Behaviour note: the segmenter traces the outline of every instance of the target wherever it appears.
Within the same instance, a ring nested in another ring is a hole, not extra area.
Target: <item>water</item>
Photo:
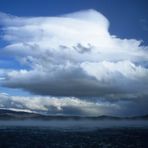
[[[38,120],[9,120],[7,121],[0,121],[0,148],[148,148],[148,120],[52,120],[48,121]]]
[[[73,130],[61,128],[63,129],[58,129],[47,127],[42,127],[36,126],[38,127],[20,126],[4,126],[0,128],[0,148],[54,148],[148,148],[148,128],[127,128],[129,127],[123,128],[97,128],[90,130],[82,130],[77,128],[76,130],[72,129]]]

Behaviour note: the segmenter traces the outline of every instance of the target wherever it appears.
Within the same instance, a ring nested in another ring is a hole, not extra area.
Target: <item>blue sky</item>
[[[102,13],[109,19],[111,23],[110,30],[111,33],[121,37],[122,38],[133,38],[140,39],[144,40],[145,43],[148,43],[148,38],[147,40],[148,32],[148,1],[146,0],[20,0],[12,0],[14,1],[8,0],[1,0],[0,3],[0,11],[14,15],[19,16],[51,16],[60,15],[65,13],[69,13],[81,10],[88,9],[95,9]]]
[[[74,113],[95,115],[102,114],[126,115],[143,114],[148,113],[147,104],[148,69],[148,19],[148,4],[147,0],[20,0],[0,0],[0,78],[1,83],[0,90],[0,99],[2,99],[0,106],[6,106],[20,108],[19,104],[23,102],[22,107],[27,106],[23,109],[38,110],[54,113]],[[28,105],[32,99],[32,109]],[[50,100],[53,95],[55,97],[53,102]],[[15,101],[12,105],[8,102]],[[54,105],[57,110],[52,110]],[[25,102],[23,96],[27,96]],[[20,100],[16,97],[20,95]],[[67,97],[60,100],[61,97]],[[81,103],[84,109],[81,109]],[[3,93],[8,93],[8,96]],[[42,102],[42,97],[45,101]],[[90,98],[96,98],[91,100]],[[48,104],[46,107],[46,101]]]

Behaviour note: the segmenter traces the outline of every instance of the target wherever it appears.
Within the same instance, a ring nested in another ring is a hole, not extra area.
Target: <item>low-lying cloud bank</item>
[[[65,114],[74,112],[80,114],[128,114],[148,113],[147,105],[148,89],[148,46],[141,46],[142,41],[134,39],[121,39],[109,33],[109,22],[107,18],[100,13],[94,10],[89,10],[53,17],[17,17],[2,13],[0,13],[0,23],[2,31],[1,38],[8,43],[0,51],[0,53],[17,59],[19,63],[27,67],[23,69],[0,70],[0,80],[2,85],[6,87],[22,89],[37,95],[54,96],[68,96],[63,98],[53,97],[38,97],[28,98],[8,96],[2,100],[1,106],[8,106],[13,108],[13,104],[17,109],[19,105],[23,108],[34,110],[45,110],[50,113],[50,108],[52,113],[60,113]],[[96,97],[95,101],[90,99],[92,97]],[[4,104],[5,100],[10,103]],[[82,98],[86,98],[83,101]]]
[[[126,98],[126,99],[122,96],[121,95],[119,100],[113,96],[109,96],[106,98],[93,98],[88,100],[88,99],[85,100],[80,98],[72,97],[55,97],[35,96],[26,97],[20,96],[10,96],[6,94],[0,94],[0,109],[7,109],[16,111],[20,111],[31,112],[50,115],[70,115],[91,116],[98,116],[102,115],[119,116],[129,116],[144,115],[148,113],[148,107],[147,109],[148,103],[147,98],[139,96],[138,97],[132,96],[131,95],[129,99]]]
[[[63,97],[59,98],[55,97],[49,97],[35,96],[29,97],[15,96],[11,96],[4,94],[0,94],[0,108],[4,109],[8,109],[18,111],[23,111],[40,113],[44,114],[63,115],[86,115],[95,116],[103,114],[106,109],[108,110],[107,113],[112,112],[113,107],[116,111],[116,107],[118,111],[118,105],[114,104],[115,103],[111,104],[107,102],[103,103],[99,103],[78,99],[80,98],[70,97]]]
[[[49,121],[33,120],[15,121],[11,120],[12,121],[0,121],[0,128],[7,127],[27,127],[37,127],[44,128],[46,131],[45,127],[48,127],[48,130],[53,129],[60,130],[64,129],[65,132],[65,130],[70,131],[86,131],[105,128],[116,128],[114,129],[121,128],[146,128],[147,130],[148,126],[148,121],[146,120],[135,120],[137,121],[129,120],[124,120],[120,121],[108,120],[99,121],[87,120],[68,120],[64,121],[56,120]]]

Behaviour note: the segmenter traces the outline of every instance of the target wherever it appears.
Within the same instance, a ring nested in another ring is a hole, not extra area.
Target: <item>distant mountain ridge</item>
[[[0,120],[148,120],[148,115],[141,116],[125,117],[108,116],[103,115],[101,116],[72,116],[56,115],[44,115],[36,113],[20,111],[16,111],[4,109],[0,109]]]

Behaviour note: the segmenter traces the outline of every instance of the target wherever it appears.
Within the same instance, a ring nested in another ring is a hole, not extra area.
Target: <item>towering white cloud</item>
[[[109,21],[100,13],[94,10],[88,10],[86,11],[78,12],[66,15],[55,17],[17,17],[4,14],[0,15],[1,19],[1,23],[3,26],[3,31],[4,35],[2,36],[4,40],[8,41],[9,44],[2,49],[6,54],[17,58],[23,64],[25,64],[31,68],[27,69],[13,70],[6,74],[3,84],[5,86],[15,88],[21,88],[36,94],[46,95],[69,96],[98,96],[103,94],[118,93],[133,93],[138,92],[146,93],[148,86],[148,70],[143,63],[147,63],[148,59],[147,47],[140,46],[141,42],[134,39],[121,39],[111,35],[108,30],[109,28]]]
[[[47,104],[49,104],[47,108],[45,104],[41,102],[42,98],[34,99],[31,98],[26,101],[34,101],[28,104],[33,104],[36,106],[28,107],[25,100],[22,104],[26,106],[25,108],[35,108],[32,110],[38,110],[38,106],[42,110],[49,109],[49,106],[58,106],[52,103],[56,100],[60,105],[59,110],[66,99],[70,101],[69,107],[76,109],[84,113],[85,108],[90,114],[101,113],[117,113],[120,109],[120,114],[126,114],[127,108],[135,107],[135,110],[130,112],[137,113],[136,109],[137,109],[141,109],[140,113],[145,113],[147,110],[144,103],[147,104],[148,91],[148,46],[141,46],[141,41],[134,39],[121,39],[109,33],[109,22],[107,18],[100,13],[94,10],[88,10],[54,17],[18,17],[0,13],[0,25],[2,25],[2,39],[9,43],[1,49],[0,53],[17,59],[21,64],[26,66],[27,68],[16,70],[15,68],[10,70],[0,70],[0,81],[3,86],[14,88],[20,88],[35,94],[51,96],[69,96],[69,98],[62,99],[48,98],[50,101],[43,99]],[[102,103],[98,108],[97,102],[102,96],[111,105],[107,109]],[[98,97],[97,101],[88,102],[84,100],[83,101],[79,98],[90,98],[92,97]],[[139,102],[137,97],[141,98],[141,104],[138,108],[137,102],[134,106],[133,101]],[[77,107],[72,105],[74,100],[78,101]],[[16,103],[16,97],[11,101]],[[74,99],[70,96],[79,97]],[[112,101],[116,102],[114,107]],[[134,101],[133,96],[137,96]],[[84,109],[80,110],[80,105]],[[132,103],[128,101],[132,99]]]

